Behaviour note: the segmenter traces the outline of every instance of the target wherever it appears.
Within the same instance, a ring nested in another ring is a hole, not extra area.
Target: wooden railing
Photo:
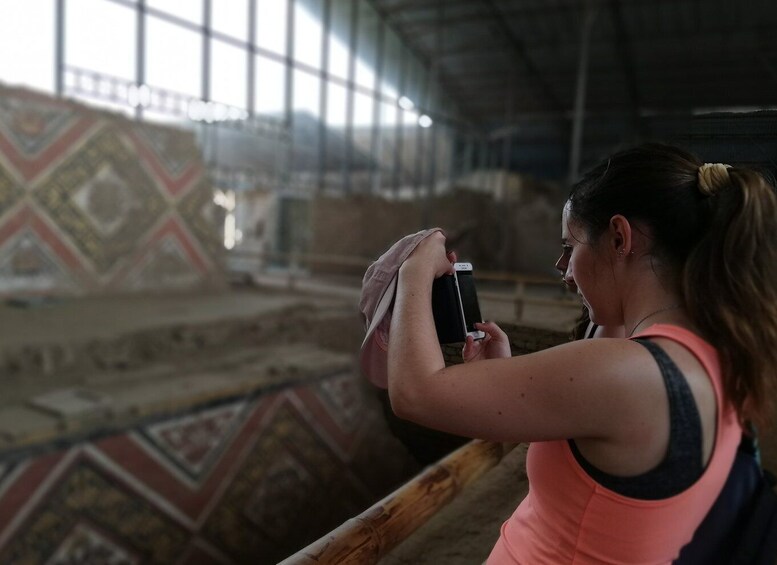
[[[413,533],[450,502],[467,486],[498,464],[514,446],[478,440],[474,440],[430,467],[402,487],[357,516],[350,519],[328,534],[284,560],[280,565],[362,565],[376,563],[390,551]],[[478,271],[477,280],[514,284],[514,293],[478,290],[481,299],[514,302],[517,320],[521,318],[525,304],[580,307],[577,297],[560,289],[560,281],[555,278],[507,273]],[[281,260],[293,267],[287,275],[289,286],[294,286],[299,268],[311,264],[358,268],[362,273],[373,262],[368,259],[341,255],[257,253],[233,251],[233,255],[256,259]],[[559,298],[541,298],[527,295],[527,287],[532,285],[559,288]]]
[[[426,470],[403,486],[359,515],[349,520],[328,534],[283,561],[279,565],[339,565],[344,564],[363,565],[375,563],[416,530],[458,495],[466,485],[470,484],[499,463],[505,455],[511,451],[514,445],[477,440],[473,440]]]
[[[525,306],[529,304],[538,306],[580,308],[580,302],[576,295],[564,290],[560,279],[544,276],[488,271],[477,271],[476,278],[480,281],[513,284],[513,293],[478,290],[478,294],[481,299],[513,303],[516,320],[522,319]],[[233,257],[262,260],[280,260],[293,267],[286,276],[288,287],[293,288],[299,276],[298,269],[312,264],[359,268],[360,272],[364,272],[373,261],[367,258],[330,254],[314,254],[257,252],[234,250],[230,253]],[[558,290],[558,297],[538,297],[527,294],[528,286],[550,287]]]

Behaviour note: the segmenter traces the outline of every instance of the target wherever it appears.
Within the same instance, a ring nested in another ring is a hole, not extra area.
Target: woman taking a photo
[[[487,563],[559,564],[568,563],[670,563],[689,540],[720,492],[730,470],[745,419],[764,423],[777,374],[777,196],[759,174],[743,168],[704,163],[674,147],[652,144],[619,152],[592,170],[573,188],[563,212],[562,242],[566,259],[565,280],[576,287],[596,326],[624,328],[625,337],[576,341],[532,354],[512,358],[505,334],[493,323],[479,325],[488,337],[464,345],[465,364],[446,367],[437,341],[430,303],[432,280],[453,271],[443,235],[437,232],[420,243],[400,268],[388,348],[388,381],[392,406],[399,417],[456,434],[504,442],[531,442],[527,458],[530,492],[504,526]]]

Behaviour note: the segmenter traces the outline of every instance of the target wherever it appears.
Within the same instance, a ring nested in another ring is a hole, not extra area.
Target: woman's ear
[[[627,256],[633,252],[632,227],[628,219],[619,214],[611,217],[608,229],[609,241],[610,248],[615,254],[619,258]]]

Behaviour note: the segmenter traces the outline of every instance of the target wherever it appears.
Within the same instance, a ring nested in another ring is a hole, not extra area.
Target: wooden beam
[[[278,565],[362,565],[373,564],[410,535],[458,495],[465,486],[476,480],[497,464],[514,446],[479,440],[473,440],[438,463],[431,466],[404,486],[377,503],[367,510],[283,561]]]

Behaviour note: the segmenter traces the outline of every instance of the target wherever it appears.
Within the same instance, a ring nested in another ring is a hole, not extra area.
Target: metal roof
[[[589,11],[595,14],[591,30],[585,109],[590,113],[615,113],[634,117],[742,107],[763,108],[777,106],[777,44],[774,40],[777,23],[777,3],[773,0],[604,0],[587,2],[583,0],[372,0],[371,4],[421,60],[436,72],[445,90],[467,121],[488,129],[528,118],[571,117],[574,108],[584,22]]]

